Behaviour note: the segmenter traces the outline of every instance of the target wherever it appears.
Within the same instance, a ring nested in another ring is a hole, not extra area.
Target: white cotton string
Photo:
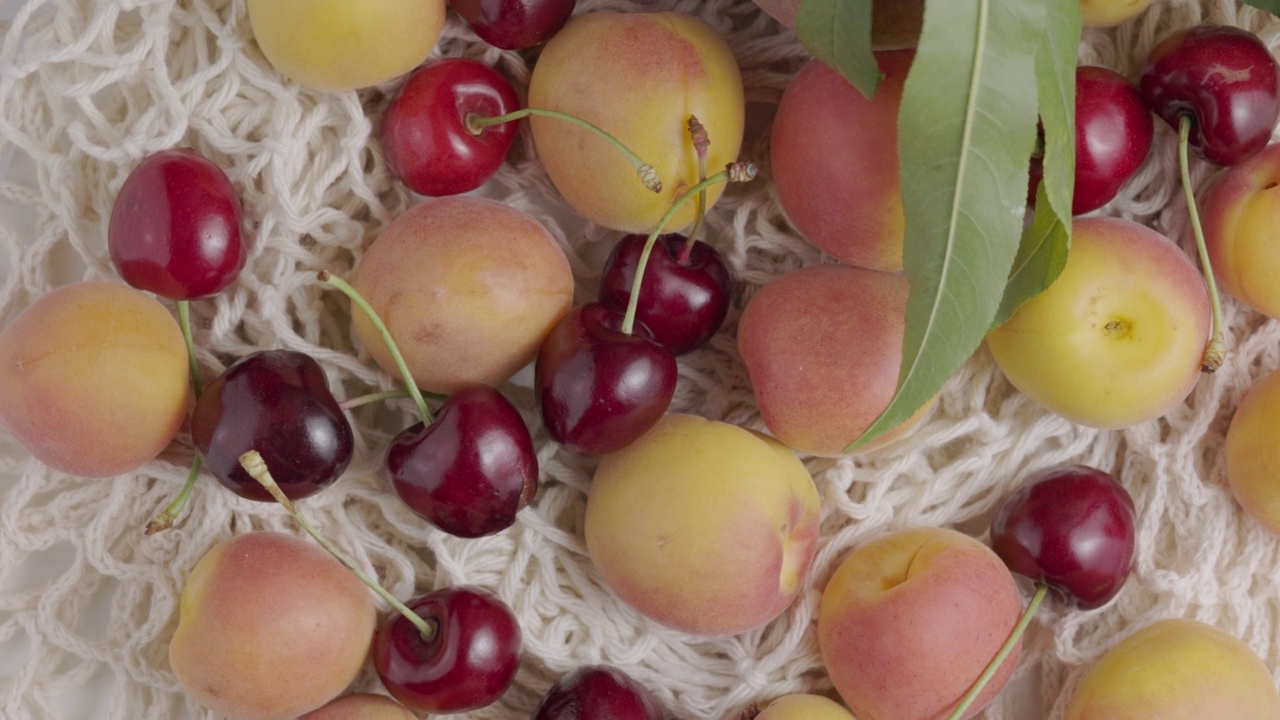
[[[807,584],[792,609],[764,628],[729,638],[699,638],[661,627],[614,599],[590,564],[582,537],[583,510],[594,462],[557,449],[539,424],[528,371],[503,387],[536,433],[542,490],[511,529],[492,537],[464,541],[433,530],[390,493],[381,463],[388,439],[416,418],[408,401],[355,409],[356,454],[343,479],[301,505],[312,521],[401,599],[460,582],[491,588],[512,606],[524,631],[524,656],[515,686],[497,705],[462,718],[524,719],[556,677],[585,663],[612,663],[648,686],[676,718],[735,719],[746,704],[791,692],[830,690],[817,648],[816,609],[823,584],[852,546],[891,531],[921,525],[954,526],[985,539],[987,519],[999,500],[1034,469],[1073,461],[1113,471],[1134,495],[1139,513],[1135,572],[1114,603],[1085,613],[1049,599],[1028,631],[1016,680],[1042,698],[1016,713],[1011,693],[984,713],[989,720],[1057,719],[1085,668],[1121,637],[1161,617],[1194,617],[1219,626],[1247,642],[1271,668],[1280,668],[1280,543],[1243,515],[1226,490],[1220,449],[1230,415],[1252,383],[1280,365],[1280,325],[1224,298],[1230,351],[1226,363],[1165,418],[1123,431],[1092,430],[1054,416],[1011,388],[983,348],[952,378],[917,431],[888,448],[852,459],[804,458],[823,498],[823,535]],[[243,0],[33,0],[18,10],[0,40],[0,152],[31,180],[0,182],[1,323],[59,284],[87,278],[116,280],[103,239],[115,192],[143,155],[181,145],[192,146],[225,168],[245,206],[252,251],[240,281],[219,296],[191,303],[199,361],[208,380],[243,354],[266,348],[294,348],[317,357],[339,399],[397,386],[350,337],[348,302],[313,281],[316,270],[347,274],[371,239],[414,199],[391,177],[375,137],[397,80],[358,92],[316,92],[291,84],[271,68],[252,41]],[[167,663],[182,580],[201,555],[218,540],[259,528],[301,533],[278,507],[239,499],[206,477],[198,484],[178,527],[148,538],[141,529],[181,488],[192,453],[185,431],[169,450],[134,473],[102,481],[66,477],[30,460],[9,436],[0,440],[0,659],[0,717],[10,720],[69,718],[64,697],[92,687],[99,699],[92,716],[106,720],[214,718],[181,691]],[[733,339],[743,306],[762,284],[790,269],[830,260],[789,229],[769,184],[768,123],[789,79],[808,57],[795,38],[745,0],[579,0],[577,11],[674,9],[706,19],[729,42],[744,73],[749,121],[742,156],[762,167],[759,180],[729,187],[708,218],[705,237],[723,253],[737,281],[726,327],[708,346],[682,358],[673,408],[764,430]],[[483,191],[537,217],[569,254],[581,302],[594,297],[601,263],[618,234],[573,218],[542,170],[526,127],[505,166]],[[1150,48],[1173,30],[1206,21],[1246,26],[1280,51],[1280,21],[1229,0],[1157,0],[1142,16],[1118,28],[1085,31],[1078,61],[1105,65],[1136,81]],[[1154,149],[1134,180],[1100,213],[1143,221],[1192,251],[1171,130],[1158,121]],[[504,52],[485,46],[451,14],[436,54],[481,58],[524,87],[537,52]],[[1201,191],[1219,172],[1193,160],[1193,180]],[[376,675],[366,669],[356,687],[378,691]]]

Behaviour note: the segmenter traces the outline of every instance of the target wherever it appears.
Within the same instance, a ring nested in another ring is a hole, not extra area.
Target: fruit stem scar
[[[419,616],[367,574],[361,570],[351,558],[334,545],[315,528],[298,510],[295,503],[284,494],[272,477],[265,461],[257,451],[251,449],[239,457],[240,464],[249,475],[259,482],[272,496],[309,535],[327,551],[338,560],[372,591],[384,600],[408,620],[419,630],[425,643],[433,640],[437,632],[437,625]]]
[[[1225,358],[1226,351],[1221,304],[1198,212],[1190,177],[1188,155],[1189,138],[1193,117],[1189,112],[1184,112],[1179,115],[1179,131],[1178,153],[1181,181],[1199,257],[1210,298],[1212,316],[1210,337],[1202,358],[1202,372],[1211,373],[1220,367]]]
[[[1127,336],[1132,326],[1126,321],[1118,319],[1113,319],[1104,326],[1104,331],[1105,335],[1111,338],[1121,338]]]
[[[1035,592],[1020,618],[999,650],[953,711],[947,716],[946,720],[959,720],[973,703],[995,674],[1021,638],[1035,613],[1047,593],[1049,586],[1043,582],[1037,582]]]
[[[647,163],[616,137],[599,127],[581,118],[557,111],[547,109],[527,107],[497,116],[483,116],[473,112],[467,114],[463,120],[468,131],[477,136],[487,127],[533,116],[547,117],[567,121],[596,134],[619,150],[628,159],[647,189],[655,193],[662,192],[662,182],[655,169]]]

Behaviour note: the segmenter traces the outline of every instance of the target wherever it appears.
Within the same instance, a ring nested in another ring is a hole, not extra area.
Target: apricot
[[[810,474],[790,450],[774,440],[733,425],[689,415],[669,414],[631,445],[602,459],[591,483],[585,516],[585,538],[589,554],[606,585],[622,600],[646,616],[668,626],[700,635],[729,635],[750,630],[769,622],[789,606],[801,589],[814,554],[819,533],[819,497]]]
[[[1255,310],[1273,318],[1280,318],[1280,287],[1274,280],[1280,276],[1280,249],[1275,241],[1275,229],[1280,219],[1280,144],[1270,144],[1252,158],[1224,170],[1205,197],[1202,212],[1205,240],[1215,278],[1225,291]]]
[[[405,707],[386,696],[369,693],[356,693],[338,698],[313,711],[302,716],[297,720],[418,720],[416,716]]]
[[[1280,697],[1268,668],[1250,648],[1234,636],[1205,623],[1187,619],[1168,619],[1151,624],[1120,641],[1087,671],[1068,702],[1064,720],[1201,720],[1205,718],[1280,718]]]
[[[435,47],[445,22],[445,0],[364,0],[354,3],[344,0],[247,0],[247,10],[254,37],[269,62],[287,77],[307,87],[323,90],[355,89],[383,83],[411,70],[424,61]]]
[[[501,202],[470,196],[453,196],[424,201],[401,214],[373,241],[355,270],[351,283],[368,301],[388,327],[420,388],[445,394],[471,383],[498,384],[531,361],[543,339],[570,309],[575,285],[566,255],[547,230],[531,216]],[[394,361],[372,323],[358,310],[352,313],[354,334],[384,370],[399,377]]]
[[[946,528],[925,527],[891,533],[856,547],[843,560],[825,586],[819,605],[817,630],[820,650],[830,680],[855,717],[903,720],[935,720],[946,716],[958,703],[1002,647],[1021,615],[1022,603],[1012,574],[990,548],[968,535]],[[1016,665],[1017,647],[1003,663],[963,717],[975,715],[1001,691]]]
[[[1151,4],[1152,0],[1079,0],[1083,28],[1101,28],[1119,25],[1137,16]]]
[[[1265,376],[1250,388],[1234,413],[1226,435],[1223,453],[1225,461],[1227,478],[1231,492],[1246,513],[1273,534],[1280,536],[1280,469],[1280,369]]]
[[[226,539],[209,550],[194,566],[181,592],[178,625],[170,644],[169,657],[174,676],[190,695],[214,712],[241,720],[290,720],[325,705],[346,689],[361,670],[369,653],[377,618],[371,594],[351,572],[320,547],[295,537],[275,532],[255,532]]]
[[[627,232],[650,232],[675,200],[698,182],[697,164],[687,125],[689,115],[696,116],[709,133],[708,174],[716,173],[738,158],[744,127],[745,102],[741,75],[730,48],[714,29],[695,17],[676,13],[628,13],[596,12],[576,16],[546,44],[531,74],[528,105],[563,112],[585,119],[613,135],[656,170],[664,186],[659,194],[647,189],[619,150],[587,130],[558,119],[538,117],[530,118],[535,147],[554,185],[576,212],[592,222]],[[665,229],[674,231],[693,223],[695,203],[688,203]],[[724,186],[716,184],[708,193],[708,205],[715,202]]]
[[[904,277],[845,265],[818,265],[792,270],[768,282],[749,301],[739,321],[738,346],[764,423],[778,440],[801,452],[819,455],[838,455],[882,413],[895,393],[901,361],[909,283]],[[862,452],[884,445],[909,431],[928,411],[928,405],[903,424],[858,450]]]
[[[854,720],[853,716],[837,702],[823,696],[808,694],[793,694],[780,697],[769,703],[753,720]]]
[[[47,293],[22,311],[0,334],[0,424],[37,459],[58,471],[86,477],[107,477],[129,472],[158,455],[177,434],[188,407],[189,375],[185,344],[171,311],[148,294],[120,284],[88,281],[64,286]]]

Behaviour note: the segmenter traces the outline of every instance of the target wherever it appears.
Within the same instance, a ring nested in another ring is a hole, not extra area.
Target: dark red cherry
[[[647,260],[635,317],[651,332],[654,339],[676,355],[684,354],[704,344],[719,330],[727,314],[731,291],[729,271],[719,253],[710,245],[701,241],[696,242],[685,256],[686,237],[675,232],[658,236]],[[647,239],[647,235],[629,234],[618,241],[603,268],[598,299],[600,303],[625,310],[629,301],[637,267]]]
[[[398,434],[387,451],[387,465],[395,493],[416,513],[440,529],[458,537],[477,537],[498,532],[513,524],[517,512],[530,502],[538,488],[538,464],[530,433],[517,409],[497,390],[486,385],[472,385],[457,390],[446,399],[430,426],[418,423]]]
[[[579,668],[563,676],[551,687],[535,710],[532,720],[664,720],[662,707],[647,688],[617,668],[604,665],[593,665]]]
[[[414,711],[440,714],[465,712],[487,706],[502,696],[512,683],[518,668],[522,642],[522,634],[516,618],[508,606],[490,592],[477,587],[459,586],[434,591],[405,604],[434,627],[434,634],[428,639],[402,615],[396,614],[379,628],[375,635],[371,652],[375,669],[384,686],[396,700]]]
[[[192,149],[176,149],[149,155],[129,174],[115,198],[106,237],[111,261],[127,284],[172,300],[187,300],[213,295],[231,285],[247,261],[242,232],[242,212],[238,194],[222,169]]]
[[[542,419],[552,438],[573,452],[583,455],[603,455],[623,448],[651,428],[666,411],[674,394],[678,368],[673,354],[647,336],[647,330],[637,322],[631,335],[621,332],[624,310],[593,303],[577,306],[561,320],[541,344],[535,363],[535,393],[539,402]]]
[[[1012,571],[1048,585],[1074,598],[1080,607],[1095,608],[1105,604],[1119,592],[1131,569],[1135,538],[1135,508],[1131,496],[1111,475],[1101,470],[1081,465],[1069,465],[1038,471],[1004,499],[994,515],[991,531],[991,546]]]
[[[313,494],[339,477],[351,461],[354,437],[349,422],[329,390],[323,370],[313,358],[301,352],[274,350],[253,353],[237,361],[207,387],[197,400],[191,418],[191,437],[205,467],[224,485],[243,497],[273,503],[271,495],[239,465],[239,456],[252,448],[262,455],[275,480],[288,497],[295,500]]]
[[[494,69],[477,61],[463,58],[446,58],[426,65],[412,73],[388,106],[381,131],[381,145],[389,167],[413,191],[426,196],[442,196],[463,193],[480,187],[499,170],[516,137],[518,122],[505,122],[474,132],[468,127],[467,116],[497,117],[520,109],[520,101],[510,82]]]
[[[544,42],[557,32],[567,21],[575,8],[576,0],[450,0],[450,4],[456,12],[482,40],[498,48],[509,50],[518,50],[533,47]]]
[[[1092,211],[1110,202],[1141,166],[1150,151],[1154,129],[1152,115],[1135,86],[1119,73],[1104,67],[1086,66],[1077,68],[1075,109],[1076,155],[1073,214],[1078,215]]]
[[[1191,146],[1203,159],[1220,166],[1235,165],[1260,151],[1267,143],[1280,115],[1280,69],[1271,53],[1255,34],[1234,26],[1200,25],[1179,31],[1159,43],[1150,53],[1139,82],[1141,94],[1150,109],[1177,130],[1180,115],[1189,114],[1194,119],[1189,140]]]

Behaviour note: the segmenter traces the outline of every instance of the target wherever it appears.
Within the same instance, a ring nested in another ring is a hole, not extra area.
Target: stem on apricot
[[[567,121],[595,133],[618,149],[628,159],[647,189],[657,193],[661,193],[663,185],[655,169],[637,155],[617,138],[601,128],[581,118],[557,111],[547,109],[526,107],[503,115],[486,117],[475,113],[466,114],[465,125],[472,134],[478,135],[487,127],[521,119],[531,115],[552,118]]]
[[[656,241],[662,230],[681,207],[706,188],[717,183],[738,182],[748,182],[756,176],[758,169],[752,162],[736,162],[728,165],[726,169],[701,181],[681,196],[669,207],[647,239],[638,262],[627,308],[621,328],[621,333],[629,335],[633,332],[639,297],[647,262]]]
[[[1211,336],[1202,359],[1202,372],[1209,373],[1216,371],[1224,361],[1226,350],[1220,299],[1209,257],[1190,178],[1188,155],[1189,137],[1193,116],[1184,112],[1179,118],[1179,138],[1178,151],[1181,180],[1199,257],[1209,293],[1212,311]]]
[[[171,528],[185,505],[193,489],[203,463],[197,453],[193,458],[187,479],[181,491],[167,507],[147,524],[145,531],[145,535],[149,536]]]
[[[395,597],[375,580],[361,570],[352,559],[333,544],[317,530],[298,510],[295,503],[285,495],[271,475],[265,461],[256,450],[250,450],[238,457],[240,464],[249,475],[259,482],[299,525],[327,551],[344,565],[362,582],[414,625],[419,631],[426,642],[432,641],[436,633],[436,625],[422,618]]]
[[[690,115],[687,124],[691,137],[691,141],[696,153],[699,183],[706,179],[706,166],[707,150],[710,144],[709,136],[705,128],[695,116]],[[698,237],[704,224],[706,205],[706,187],[698,193],[695,214],[695,222],[676,261],[682,264],[687,264]]]
[[[388,349],[405,385],[405,389],[416,405],[425,425],[430,425],[433,421],[433,416],[421,392],[417,386],[395,341],[385,324],[375,310],[359,292],[347,282],[322,269],[316,274],[319,280],[336,288],[349,298],[367,317],[374,326]]]
[[[946,720],[959,720],[990,681],[1022,637],[1032,618],[1049,590],[1049,585],[1038,581],[1035,591],[1026,608],[1003,645],[953,711],[948,715]]]

